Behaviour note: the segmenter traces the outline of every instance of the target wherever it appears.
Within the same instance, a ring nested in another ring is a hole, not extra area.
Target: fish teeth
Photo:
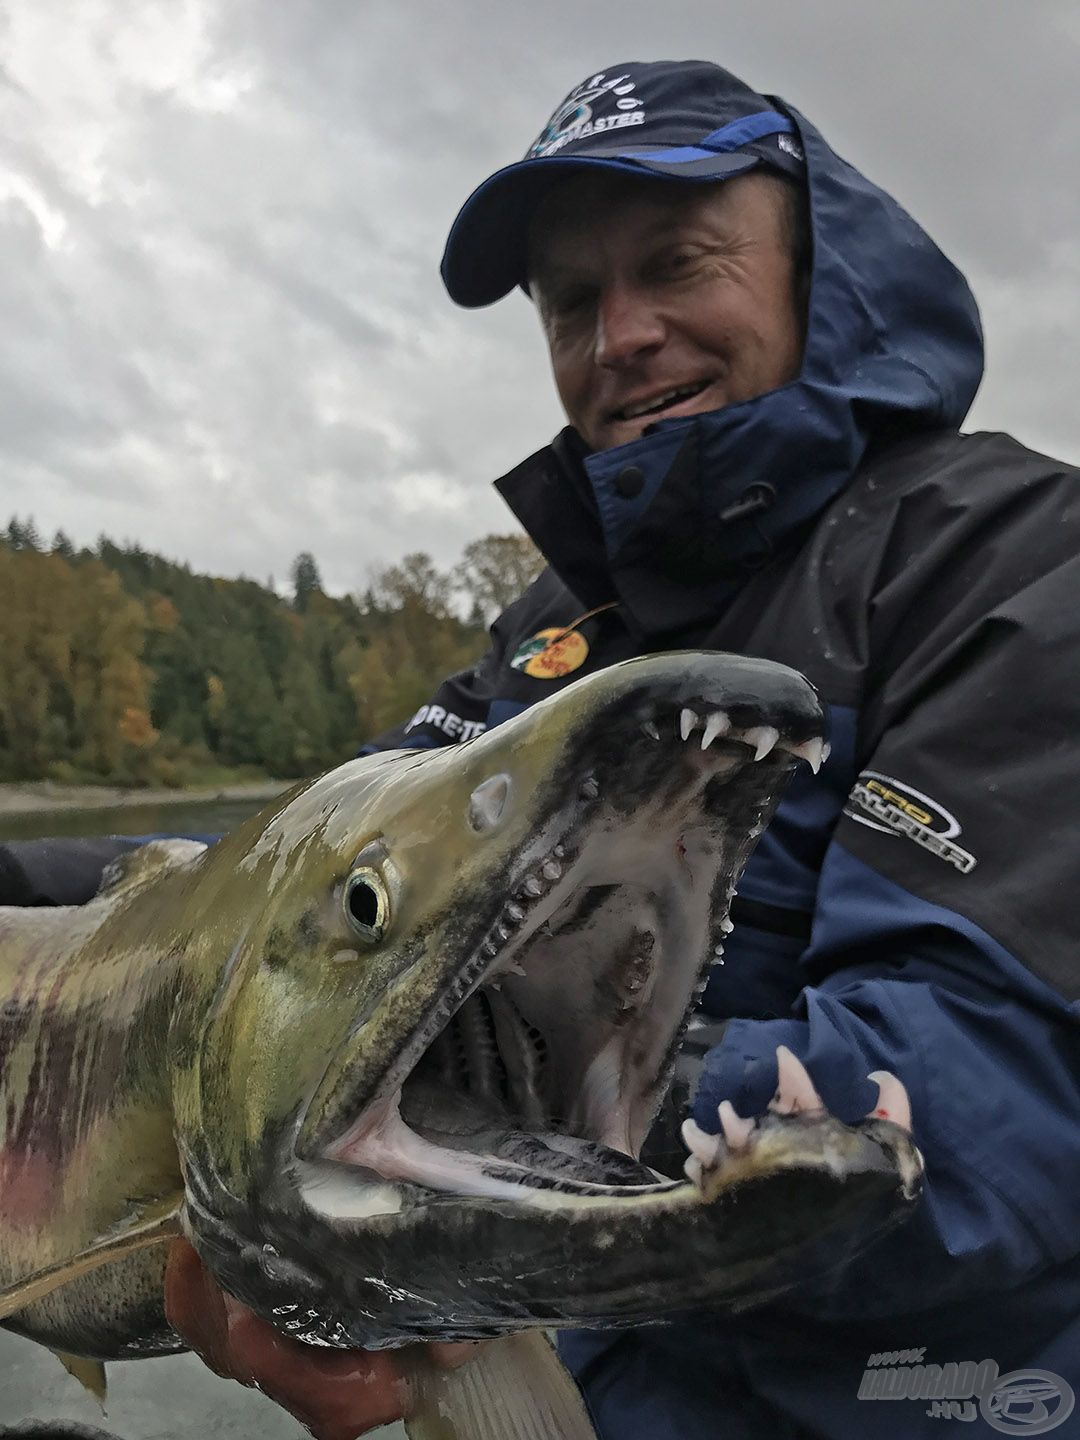
[[[718,1162],[721,1152],[721,1141],[719,1135],[711,1135],[703,1131],[692,1118],[687,1118],[681,1126],[682,1138],[692,1156],[696,1157],[703,1166],[713,1167]]]
[[[660,734],[658,728],[654,722],[649,721],[642,724],[641,729],[648,737],[656,741],[660,741]]]
[[[681,739],[685,742],[693,730],[697,728],[700,722],[698,716],[694,710],[688,707],[682,709],[679,718],[679,728]]]
[[[743,1155],[749,1152],[751,1138],[757,1125],[754,1119],[739,1116],[729,1100],[723,1100],[718,1107],[718,1114],[725,1142],[733,1155]]]
[[[507,918],[515,923],[519,924],[525,919],[526,913],[523,907],[515,902],[509,902],[505,908],[505,914]]]
[[[543,895],[544,888],[540,880],[535,876],[530,875],[525,881],[522,888],[524,893],[531,898],[537,898]]]
[[[723,711],[715,711],[707,717],[705,724],[701,742],[701,750],[706,751],[715,739],[727,735],[731,729],[730,717]]]
[[[599,794],[599,786],[595,776],[590,776],[582,782],[579,792],[581,798],[587,800],[593,800],[597,798]]]
[[[726,936],[732,933],[735,927],[732,921],[727,917],[723,917],[719,923],[719,929],[721,934]]]
[[[759,761],[766,757],[776,745],[779,740],[779,732],[775,727],[763,725],[746,729],[739,738],[745,743],[755,748],[754,761]]]
[[[903,1129],[910,1135],[912,1131],[912,1119],[910,1101],[905,1087],[897,1077],[888,1071],[873,1071],[866,1077],[878,1085],[879,1093],[877,1104],[868,1114],[866,1118],[876,1118],[888,1120]]]
[[[787,1046],[777,1045],[776,1052],[778,1078],[776,1091],[767,1108],[774,1113],[782,1115],[798,1115],[819,1116],[825,1114],[825,1107],[805,1067],[798,1057]]]
[[[551,882],[555,882],[561,878],[563,872],[561,864],[557,860],[549,858],[542,863],[541,872],[544,878]]]
[[[806,760],[815,776],[829,755],[829,747],[819,736],[798,744],[788,745],[784,747],[795,757]]]

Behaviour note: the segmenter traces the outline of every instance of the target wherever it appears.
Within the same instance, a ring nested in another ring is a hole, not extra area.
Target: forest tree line
[[[339,598],[324,594],[316,559],[305,551],[293,563],[289,596],[254,580],[211,577],[132,545],[119,545],[102,537],[94,548],[76,549],[62,532],[43,544],[31,520],[14,519],[0,533],[0,779],[185,786],[246,775],[305,776],[350,758],[364,741],[416,711],[442,677],[474,662],[487,644],[486,625],[539,572],[540,556],[523,535],[490,535],[469,544],[459,565],[441,571],[426,553],[414,553],[376,572],[364,592]]]

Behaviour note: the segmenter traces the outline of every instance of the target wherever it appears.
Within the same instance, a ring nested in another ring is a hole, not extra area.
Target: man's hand
[[[318,1440],[348,1440],[403,1417],[409,1406],[408,1384],[393,1352],[336,1351],[310,1347],[281,1335],[242,1304],[226,1294],[204,1268],[193,1248],[181,1239],[171,1246],[165,1285],[165,1312],[174,1329],[214,1372],[248,1386],[256,1386],[306,1425]],[[438,1364],[461,1364],[475,1350],[473,1345],[429,1345],[425,1350]]]

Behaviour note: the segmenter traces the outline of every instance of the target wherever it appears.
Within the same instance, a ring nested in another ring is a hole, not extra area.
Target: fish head
[[[811,686],[785,667],[734,656],[689,652],[629,661],[577,682],[480,737],[437,751],[396,751],[351,762],[299,791],[214,858],[250,898],[234,915],[239,938],[206,1009],[178,1118],[191,1238],[228,1288],[283,1328],[316,1343],[380,1346],[423,1336],[482,1336],[532,1323],[620,1324],[673,1311],[692,1301],[760,1294],[777,1254],[821,1233],[827,1220],[872,1204],[893,1216],[908,1155],[889,1125],[858,1129],[773,1115],[752,1160],[740,1153],[702,1179],[658,1175],[636,1159],[664,1094],[691,1008],[723,943],[734,886],[796,763],[822,757],[822,714]],[[766,1183],[769,1210],[732,1227],[732,1197]]]

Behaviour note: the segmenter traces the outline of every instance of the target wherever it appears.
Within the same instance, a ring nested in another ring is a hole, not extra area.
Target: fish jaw
[[[412,768],[409,814],[447,815],[442,832],[419,848],[396,817],[387,817],[380,833],[404,910],[413,891],[444,885],[447,899],[424,914],[425,946],[396,968],[383,997],[334,1056],[306,1110],[295,1148],[302,1159],[322,1159],[371,1102],[394,1092],[462,1004],[481,987],[499,1013],[490,1023],[508,1028],[507,1009],[546,1010],[565,999],[592,1017],[597,988],[605,990],[609,1014],[593,1017],[611,1039],[640,1038],[663,990],[663,1054],[650,1056],[654,1083],[623,1118],[622,1149],[639,1147],[667,1078],[671,1037],[722,941],[731,892],[797,761],[794,751],[814,742],[822,723],[814,692],[792,671],[739,657],[690,654],[633,661],[593,676],[467,746],[443,752]],[[543,986],[523,984],[522,967]],[[452,777],[451,798],[438,764]]]
[[[686,654],[627,662],[576,684],[480,739],[441,752],[357,761],[299,797],[318,826],[298,822],[306,853],[337,856],[339,888],[350,872],[374,878],[360,917],[381,935],[353,972],[328,940],[329,969],[353,977],[334,997],[316,989],[309,1014],[298,1002],[299,974],[289,983],[289,1029],[274,1039],[272,994],[254,985],[237,996],[264,1028],[250,1054],[271,1055],[276,1076],[235,1093],[252,1137],[239,1168],[213,1139],[214,1114],[199,1133],[181,1131],[192,1238],[227,1286],[281,1327],[317,1343],[387,1345],[420,1335],[480,1336],[531,1323],[628,1324],[700,1301],[739,1303],[772,1291],[779,1256],[861,1214],[871,1230],[902,1212],[903,1146],[820,1117],[808,1140],[763,1143],[751,1158],[731,1156],[732,1186],[650,1173],[634,1159],[665,1089],[691,1002],[730,924],[726,913],[740,871],[798,759],[821,759],[821,715],[810,687],[790,670],[737,657]],[[280,854],[289,812],[252,849],[254,866]],[[764,1226],[733,1199],[754,1191]],[[810,1124],[804,1117],[770,1117],[770,1128]],[[251,1095],[275,1099],[264,1115],[252,1114]],[[349,785],[359,786],[363,804],[349,804]]]
[[[365,1189],[372,1213],[362,1214],[356,1191],[327,1177],[305,1187],[309,1201],[320,1187],[319,1207],[307,1213],[308,1246],[298,1247],[295,1221],[281,1212],[266,1215],[254,1239],[240,1215],[209,1214],[189,1193],[188,1234],[227,1288],[284,1332],[307,1344],[344,1348],[390,1349],[419,1340],[476,1340],[512,1333],[530,1326],[614,1329],[660,1322],[702,1307],[735,1313],[774,1300],[813,1275],[826,1275],[908,1217],[921,1180],[922,1160],[909,1135],[895,1124],[874,1119],[850,1127],[831,1117],[765,1117],[738,1154],[721,1153],[708,1176],[658,1184],[653,1174],[606,1196],[535,1191],[525,1199],[463,1198],[412,1206],[402,1188]]]

